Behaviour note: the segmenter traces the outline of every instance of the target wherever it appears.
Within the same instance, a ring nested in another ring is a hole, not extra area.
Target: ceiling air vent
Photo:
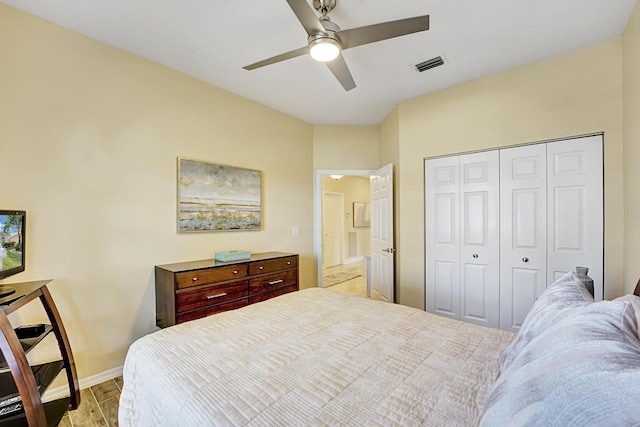
[[[444,60],[442,56],[438,56],[420,63],[416,64],[415,67],[418,72],[423,72],[430,69],[443,65],[445,63]]]

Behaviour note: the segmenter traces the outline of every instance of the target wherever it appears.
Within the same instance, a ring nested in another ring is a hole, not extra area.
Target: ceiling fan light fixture
[[[328,37],[323,37],[312,40],[309,44],[309,53],[311,57],[315,60],[319,62],[328,62],[333,60],[339,55],[341,51],[341,47],[338,41],[332,38]]]

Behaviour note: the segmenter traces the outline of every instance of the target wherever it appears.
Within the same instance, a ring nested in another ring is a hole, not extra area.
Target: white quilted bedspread
[[[119,407],[119,426],[211,426],[215,425],[270,426],[389,426],[469,426],[477,424],[485,400],[497,374],[499,355],[512,338],[512,333],[452,320],[400,305],[373,301],[328,290],[315,288],[292,293],[257,304],[164,329],[139,339],[130,347],[124,369],[124,384]]]

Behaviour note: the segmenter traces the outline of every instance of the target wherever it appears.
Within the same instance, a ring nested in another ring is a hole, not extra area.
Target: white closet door
[[[499,327],[499,255],[499,151],[488,151],[460,156],[460,234],[461,238],[460,259],[460,320],[492,327]]]
[[[521,326],[532,305],[546,287],[547,283],[547,228],[546,219],[547,213],[546,200],[547,173],[546,168],[546,143],[500,150],[500,212],[501,234],[500,275],[500,328],[516,332]]]
[[[459,303],[460,299],[459,280],[460,258],[459,217],[459,156],[453,156],[444,158],[430,159],[425,161],[426,213],[427,230],[426,279],[426,303],[427,311],[456,319],[460,319]]]
[[[551,283],[560,276],[578,266],[589,267],[589,276],[593,278],[596,301],[603,299],[603,175],[602,135],[547,143],[548,203],[548,274],[547,281]]]

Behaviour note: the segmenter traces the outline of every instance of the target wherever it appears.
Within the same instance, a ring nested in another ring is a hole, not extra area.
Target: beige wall
[[[1,207],[28,210],[27,271],[8,279],[4,283],[53,277],[51,289],[66,325],[81,379],[121,365],[130,342],[155,329],[154,264],[209,258],[218,250],[244,249],[256,252],[274,250],[300,253],[302,287],[316,286],[316,266],[313,254],[313,129],[310,125],[135,56],[97,42],[0,4],[0,136],[3,184],[0,188]],[[176,160],[179,156],[261,170],[263,174],[263,231],[183,234],[176,234]],[[300,226],[300,237],[291,237],[292,225]],[[42,314],[34,308],[30,316],[37,317]]]
[[[640,2],[636,7],[622,38],[623,52],[624,116],[624,196],[625,200],[624,243],[624,282],[626,292],[631,292],[640,277],[640,211]]]
[[[400,303],[424,309],[424,158],[439,155],[485,149],[604,131],[605,185],[605,298],[615,297],[623,293],[622,278],[623,233],[622,112],[622,76],[621,39],[618,38],[572,52],[400,103],[399,110],[400,187],[399,192],[400,213],[399,270],[403,273],[399,285],[401,292]]]
[[[378,168],[378,147],[379,141],[378,126],[337,126],[315,125],[313,129],[313,164],[314,170],[374,170]]]
[[[399,139],[400,135],[399,122],[399,109],[397,105],[385,118],[379,127],[380,142],[379,147],[379,151],[380,165],[392,164],[397,165],[399,161]]]

